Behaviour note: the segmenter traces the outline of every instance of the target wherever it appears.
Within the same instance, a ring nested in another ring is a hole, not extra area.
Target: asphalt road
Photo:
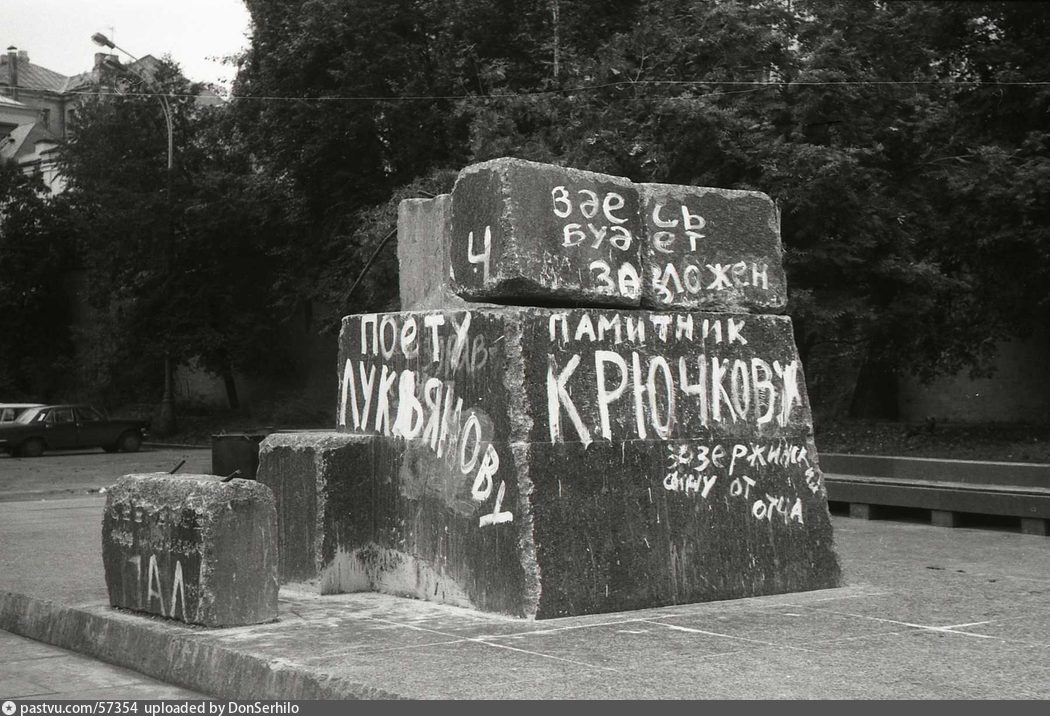
[[[142,451],[135,453],[107,453],[99,449],[76,451],[62,451],[48,452],[37,458],[15,458],[4,454],[0,455],[0,501],[54,499],[95,494],[113,484],[123,475],[137,473],[170,472],[184,460],[178,472],[182,474],[209,474],[211,470],[211,453],[210,449],[144,447]]]

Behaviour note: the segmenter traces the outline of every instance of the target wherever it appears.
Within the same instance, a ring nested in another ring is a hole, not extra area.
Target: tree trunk
[[[891,366],[881,362],[869,360],[861,367],[857,380],[849,415],[854,418],[881,420],[899,420],[898,387],[897,377]]]
[[[227,363],[222,372],[223,379],[229,406],[232,410],[236,411],[240,409],[240,405],[235,378],[233,372],[232,367]]]

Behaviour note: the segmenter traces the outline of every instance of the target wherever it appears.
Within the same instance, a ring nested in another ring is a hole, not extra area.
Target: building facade
[[[28,173],[39,173],[53,193],[59,193],[65,188],[57,169],[57,157],[60,146],[67,138],[75,121],[77,107],[86,95],[98,92],[102,63],[117,56],[96,52],[93,69],[70,77],[31,62],[27,51],[11,46],[0,57],[0,160],[15,161]]]

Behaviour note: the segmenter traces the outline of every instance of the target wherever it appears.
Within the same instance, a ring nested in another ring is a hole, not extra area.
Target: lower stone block
[[[310,436],[271,436],[264,445],[260,479],[270,479],[277,461],[284,465],[286,486],[274,485],[276,495],[287,494],[289,481],[305,483],[304,494],[314,494],[319,512],[311,514],[286,500],[280,509],[285,560],[314,559],[315,581],[321,593],[373,590],[523,617],[545,618],[833,587],[839,585],[839,567],[833,550],[830,519],[812,445],[807,439],[630,441],[622,443],[491,443],[499,474],[467,469],[483,461],[469,444],[451,454],[437,455],[426,441],[387,437],[317,434]],[[313,538],[289,539],[291,524],[314,525]],[[301,478],[289,479],[291,463],[298,452]],[[273,444],[295,440],[293,448]]]
[[[538,444],[514,446],[518,460],[519,484],[530,490],[521,508],[531,511],[523,521],[532,525],[538,588],[535,616],[544,618],[828,588],[839,585],[840,569],[833,549],[830,517],[811,442],[802,437],[797,440],[709,440],[633,441],[621,444]]]
[[[341,542],[368,543],[372,534],[372,476],[374,472],[374,441],[371,437],[332,432],[273,433],[261,443],[257,480],[272,489],[276,508],[280,582],[318,582]],[[352,584],[344,581],[340,589],[331,590],[319,584],[320,591],[352,591],[369,588],[367,583]]]
[[[162,473],[125,476],[108,491],[102,526],[102,551],[106,582],[111,605],[211,627],[237,626],[271,621],[277,618],[277,567],[276,514],[270,489],[252,480],[234,479],[226,482],[209,475],[176,475]]]

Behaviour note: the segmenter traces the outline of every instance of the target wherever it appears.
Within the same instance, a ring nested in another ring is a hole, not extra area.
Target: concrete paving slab
[[[779,606],[772,609],[699,618],[693,617],[678,617],[661,620],[661,625],[666,629],[678,629],[688,633],[717,635],[717,639],[790,648],[839,639],[892,631],[894,625],[837,614],[816,607],[794,606]]]
[[[1033,614],[1039,615],[1043,613],[1038,611],[1016,616],[997,619],[988,623],[971,626],[965,630],[971,633],[985,635],[1006,641],[1045,648],[1050,648],[1050,624],[1045,619],[1033,618]],[[1043,594],[1043,611],[1050,603],[1050,595]]]
[[[282,589],[277,623],[210,631],[108,608],[98,545],[103,500],[95,498],[0,505],[0,627],[71,646],[97,659],[132,666],[166,682],[229,698],[324,698],[408,696],[418,698],[637,698],[1050,699],[1050,663],[1045,658],[1050,640],[1050,568],[1046,538],[975,529],[945,530],[923,525],[834,518],[836,541],[845,571],[846,588],[540,621],[528,621],[374,593],[323,596]],[[16,678],[0,657],[0,680]],[[13,590],[33,592],[32,598],[10,594]]]
[[[1050,667],[1045,660],[1045,647],[1030,646],[956,633],[917,630],[895,635],[874,635],[868,638],[822,645],[816,644],[812,648],[825,650],[833,662],[878,675],[881,681],[900,684],[911,694],[907,698],[965,699],[1046,699],[1050,693]]]

